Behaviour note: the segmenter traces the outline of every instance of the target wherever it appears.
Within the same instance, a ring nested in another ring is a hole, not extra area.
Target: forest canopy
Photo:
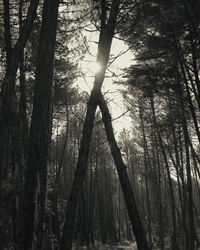
[[[137,0],[133,1],[109,0],[62,1],[56,0],[1,0],[0,5],[0,196],[0,250],[62,250],[87,249],[190,250],[198,250],[200,245],[200,85],[200,0],[167,1],[161,0]],[[116,130],[113,126],[114,119],[129,117],[130,123],[116,138]],[[113,102],[117,107],[122,103],[126,110],[116,116],[116,110],[113,116]],[[93,83],[88,92],[82,90],[81,84],[88,84],[88,76]],[[124,52],[114,53],[113,47],[127,47]],[[91,58],[90,76],[86,71],[87,58]],[[116,86],[114,91],[103,86],[109,82]],[[124,69],[113,68],[117,59]],[[115,95],[115,91],[120,93],[120,102]]]

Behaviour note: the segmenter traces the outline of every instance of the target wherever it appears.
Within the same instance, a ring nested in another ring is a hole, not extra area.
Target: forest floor
[[[106,244],[97,246],[87,246],[79,247],[75,246],[74,245],[73,250],[136,250],[138,249],[135,242],[133,243],[129,242],[125,244],[119,244],[116,246],[111,246]]]

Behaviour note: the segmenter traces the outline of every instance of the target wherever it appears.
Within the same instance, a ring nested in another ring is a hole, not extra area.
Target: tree
[[[153,123],[152,132],[155,142],[151,143],[157,148],[155,141],[160,146],[161,150],[156,150],[158,153],[157,161],[160,157],[160,163],[162,174],[170,191],[171,201],[171,221],[173,228],[172,247],[183,247],[179,240],[180,234],[177,232],[180,230],[176,222],[179,218],[178,205],[181,206],[183,228],[186,239],[184,247],[194,249],[196,243],[198,246],[198,240],[195,240],[195,227],[193,223],[194,214],[192,206],[194,193],[193,186],[193,169],[197,167],[191,165],[190,159],[194,148],[198,149],[193,142],[197,139],[199,140],[199,129],[198,92],[196,84],[198,77],[194,75],[198,67],[197,45],[196,27],[199,26],[199,19],[193,12],[191,8],[191,4],[171,1],[167,3],[161,2],[153,1],[143,5],[136,10],[136,14],[132,18],[132,26],[134,23],[134,30],[131,32],[128,28],[121,36],[128,35],[128,39],[126,38],[136,51],[136,59],[138,63],[132,66],[131,70],[129,71],[132,78],[128,82],[144,94],[138,96],[144,101],[151,94],[160,101],[153,106],[158,108],[156,119],[150,121]],[[175,203],[177,190],[179,191],[180,204]],[[172,175],[176,171],[177,182],[174,183]],[[155,117],[155,110],[153,107],[151,116]],[[188,220],[191,226],[186,226]],[[178,131],[179,139],[175,136]],[[170,104],[166,107],[166,100]],[[190,204],[187,208],[185,202]],[[169,130],[173,136],[172,140]],[[130,23],[126,26],[131,27]],[[180,186],[181,179],[182,191]],[[187,176],[187,185],[185,182]],[[189,150],[189,143],[191,147]],[[166,170],[162,167],[165,166]],[[174,161],[175,156],[176,162]]]
[[[104,123],[108,141],[110,146],[110,148],[118,173],[125,200],[129,216],[132,226],[134,234],[136,239],[137,245],[139,250],[148,250],[149,248],[146,238],[142,222],[140,218],[132,188],[126,172],[126,167],[124,163],[123,162],[120,151],[115,140],[115,139],[111,122],[111,117],[107,106],[102,95],[101,95],[99,99],[99,105],[101,110]]]
[[[24,223],[21,234],[21,249],[29,249],[34,248],[41,249],[42,247],[43,226],[47,178],[47,168],[48,154],[51,131],[51,118],[52,96],[53,71],[54,59],[54,53],[56,38],[57,21],[59,1],[49,0],[45,0],[43,6],[43,12],[39,44],[34,91],[33,108],[29,139],[29,148],[25,178],[23,207]]]
[[[68,204],[62,239],[61,243],[60,250],[68,249],[71,250],[72,246],[73,233],[75,221],[75,215],[81,193],[81,189],[86,175],[87,165],[89,150],[89,146],[91,139],[93,124],[98,103],[97,102],[103,82],[105,76],[105,72],[109,57],[110,49],[117,17],[120,1],[113,1],[112,6],[107,24],[106,23],[105,1],[102,1],[101,26],[101,30],[99,38],[97,61],[102,67],[101,71],[95,75],[94,87],[93,87],[88,103],[86,116],[83,128],[82,137],[79,154],[75,177],[69,199]]]
[[[72,239],[74,227],[75,215],[78,204],[78,200],[80,199],[81,191],[86,174],[89,149],[89,145],[91,138],[96,108],[99,105],[104,115],[108,116],[109,114],[105,108],[105,104],[101,92],[101,88],[105,75],[106,67],[109,59],[109,55],[115,27],[119,10],[120,1],[113,1],[112,4],[109,17],[107,22],[107,16],[106,1],[101,1],[101,27],[98,46],[97,62],[102,66],[102,70],[98,73],[95,76],[94,86],[91,93],[88,103],[86,116],[84,124],[81,143],[76,171],[71,193],[69,199],[66,214],[66,218],[63,233],[60,250],[68,249],[71,250],[72,246]],[[111,145],[111,151],[113,155],[120,179],[130,216],[132,222],[132,226],[134,231],[139,249],[148,249],[148,244],[146,240],[141,221],[138,214],[131,187],[126,174],[122,169],[124,166],[121,156],[115,141],[114,148]],[[110,132],[113,136],[112,126],[108,128],[107,137],[110,143],[113,143],[114,137],[110,141],[109,134]],[[108,122],[106,118],[104,121],[106,127]],[[128,199],[128,195],[131,195],[132,200]],[[140,236],[138,232],[142,233]]]
[[[6,70],[4,79],[1,88],[1,107],[0,114],[1,112],[0,123],[0,163],[1,167],[0,182],[0,188],[2,187],[2,183],[5,178],[6,169],[10,160],[10,144],[12,144],[12,128],[14,127],[16,114],[15,107],[15,83],[17,71],[20,62],[22,57],[24,48],[30,35],[38,6],[39,0],[31,1],[29,7],[25,21],[23,27],[19,30],[21,31],[17,40],[14,46],[12,47],[11,35],[10,26],[10,12],[9,1],[4,0],[4,31],[6,54]]]
[[[0,240],[2,249],[71,249],[73,242],[78,246],[98,249],[99,244],[115,245],[126,240],[138,245],[138,249],[197,249],[198,245],[200,194],[199,117],[199,22],[198,12],[194,7],[199,7],[199,0],[185,1],[123,1],[118,0],[80,1],[65,1],[59,4],[58,0],[43,0],[36,13],[36,2],[21,0],[4,0],[0,5],[0,37],[4,37],[0,44],[2,66],[0,70],[2,97],[0,133],[1,143],[0,161],[2,167],[0,171],[1,197]],[[115,58],[110,54],[113,37],[127,42],[134,54],[134,64],[126,70],[126,79],[125,102],[129,109],[132,120],[130,130],[121,132],[119,140],[115,139],[109,105],[100,91],[110,65]],[[89,49],[84,32],[91,34],[95,30],[99,35],[97,62],[101,64],[101,71],[96,74],[91,96],[72,86],[77,78],[79,61],[83,59],[83,54]],[[5,82],[6,77],[13,81],[8,84]],[[8,69],[12,74],[8,78]],[[26,37],[21,37],[22,32]]]

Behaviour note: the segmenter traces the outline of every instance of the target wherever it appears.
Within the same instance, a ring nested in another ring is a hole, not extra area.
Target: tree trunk
[[[45,0],[43,7],[42,25],[41,27],[39,45],[37,63],[33,103],[33,110],[30,130],[29,143],[29,148],[25,178],[24,199],[23,209],[24,217],[24,225],[21,236],[22,244],[20,249],[28,250],[29,249],[36,249],[40,250],[42,246],[42,232],[45,203],[46,189],[47,165],[49,140],[51,132],[51,112],[52,94],[53,72],[54,53],[56,38],[57,20],[59,1],[57,0]],[[35,239],[37,243],[33,243]]]
[[[138,250],[149,250],[148,242],[147,241],[142,223],[138,211],[133,191],[126,171],[126,167],[123,162],[121,154],[116,142],[115,139],[111,122],[111,117],[106,103],[102,95],[99,97],[99,101],[98,103],[100,107],[102,114],[102,118],[104,123],[108,141],[113,158],[115,163],[120,181],[124,196],[129,216],[132,226],[133,231],[135,236],[138,248]]]
[[[179,95],[180,101],[181,115],[183,132],[185,145],[186,163],[187,183],[188,201],[188,205],[189,225],[189,248],[190,250],[194,250],[195,248],[195,239],[196,235],[194,221],[194,209],[193,192],[192,183],[191,168],[190,161],[189,142],[189,135],[185,113],[185,109],[183,100],[183,96],[182,87],[179,81],[180,93],[179,92],[180,96]]]
[[[178,250],[179,248],[177,244],[177,237],[176,220],[175,205],[175,201],[174,194],[173,185],[170,173],[170,168],[168,162],[167,157],[163,143],[161,135],[159,129],[157,121],[155,112],[153,96],[151,92],[150,99],[153,116],[154,123],[156,128],[160,145],[164,160],[166,168],[168,179],[169,188],[170,194],[170,201],[172,217],[172,224],[173,228],[172,235],[172,250]]]
[[[183,153],[183,147],[181,137],[182,133],[181,129],[181,125],[179,124],[178,136],[179,142],[180,160],[180,168],[179,173],[180,171],[180,176],[182,184],[182,199],[183,203],[182,210],[182,214],[183,228],[185,232],[185,248],[186,250],[189,249],[189,232],[187,222],[187,209],[186,211],[187,205],[187,192],[185,182],[184,166]]]
[[[11,42],[9,14],[9,2],[5,0],[4,3],[4,13],[5,31],[6,53],[7,62],[6,69],[5,77],[2,85],[1,96],[0,122],[0,167],[1,165],[0,172],[0,193],[1,191],[2,182],[5,176],[6,169],[6,161],[8,162],[10,156],[9,154],[11,141],[12,131],[15,125],[16,107],[15,98],[15,80],[19,63],[21,59],[23,52],[25,46],[31,32],[33,23],[36,16],[37,7],[38,7],[39,0],[31,0],[26,19],[23,26],[20,30],[21,31],[18,38],[17,42],[13,48],[11,46]]]
[[[102,84],[105,76],[105,72],[109,57],[111,45],[114,33],[119,8],[120,0],[116,0],[112,2],[110,14],[107,24],[102,21],[101,29],[99,39],[97,59],[97,62],[101,65],[102,69],[100,72],[95,75],[94,87],[93,87],[87,106],[87,110],[86,117],[84,123],[82,136],[77,165],[74,179],[70,196],[68,202],[66,213],[66,217],[63,232],[60,248],[60,250],[72,250],[72,241],[75,222],[75,216],[78,204],[80,199],[81,191],[86,176],[89,151],[89,147],[91,139],[93,126],[97,105],[97,101],[99,97]],[[102,12],[102,18],[105,13]]]
[[[151,218],[151,208],[150,204],[149,189],[148,176],[147,178],[148,173],[147,160],[148,148],[145,131],[143,117],[142,111],[142,107],[140,105],[139,108],[139,112],[140,120],[142,131],[143,140],[144,154],[144,158],[145,176],[145,184],[146,198],[146,202],[148,221],[148,226],[149,244],[151,250],[152,248],[152,235]]]

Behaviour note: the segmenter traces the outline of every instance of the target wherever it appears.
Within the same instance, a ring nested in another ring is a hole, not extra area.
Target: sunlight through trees
[[[200,246],[200,88],[200,31],[199,0],[168,1],[162,0],[143,1],[99,0],[72,1],[46,0],[1,0],[0,5],[0,191],[0,249],[29,250],[107,250],[111,249],[154,250],[198,250]]]

